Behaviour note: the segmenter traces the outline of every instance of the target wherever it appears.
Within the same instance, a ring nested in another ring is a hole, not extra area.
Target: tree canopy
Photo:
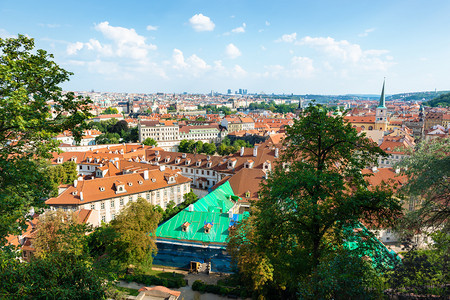
[[[300,286],[308,286],[306,298],[317,298],[321,295],[320,284],[324,279],[320,267],[336,258],[338,254],[344,253],[344,227],[355,226],[362,220],[367,224],[388,225],[394,222],[401,209],[399,201],[392,197],[392,190],[378,187],[369,189],[361,170],[369,165],[376,165],[378,155],[386,155],[383,151],[344,121],[342,116],[329,116],[326,107],[318,106],[308,106],[303,117],[286,129],[285,146],[280,160],[261,187],[260,199],[254,202],[252,216],[242,223],[230,236],[229,249],[243,277],[257,290],[262,294],[271,292],[273,297],[293,297],[301,291]]]
[[[152,138],[146,138],[142,143],[147,146],[157,146],[157,142]]]
[[[63,93],[59,85],[68,80],[71,73],[59,67],[53,60],[53,56],[42,49],[34,50],[34,40],[20,34],[17,38],[0,39],[0,182],[0,245],[4,242],[3,238],[8,234],[13,233],[18,234],[25,215],[32,206],[43,206],[43,200],[54,188],[46,171],[47,165],[39,162],[39,158],[50,158],[51,152],[57,150],[57,141],[52,140],[53,136],[66,130],[71,130],[76,140],[80,140],[86,125],[85,120],[90,117],[89,108],[90,100],[79,97],[75,97],[73,93]]]
[[[428,105],[432,107],[442,106],[443,107],[449,107],[450,105],[450,93],[445,93],[447,94],[442,94],[426,102],[426,105]]]

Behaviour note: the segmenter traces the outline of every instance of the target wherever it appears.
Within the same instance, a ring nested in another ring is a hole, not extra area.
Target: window
[[[114,208],[115,206],[115,200],[111,200],[110,204],[111,202],[111,208]]]
[[[95,204],[91,204],[90,208],[91,206],[91,210],[95,210]]]
[[[150,201],[150,193],[147,193],[146,196],[147,201]]]
[[[124,200],[122,197],[120,200],[120,206],[123,206],[124,204]]]
[[[106,222],[106,217],[104,216],[101,217],[102,222]]]
[[[101,209],[105,209],[105,204],[103,201],[101,204]]]
[[[114,213],[111,215],[111,219],[114,220],[115,218],[115,214]]]
[[[159,198],[160,197],[160,193],[159,189],[156,193],[156,197]]]
[[[132,202],[133,201],[133,197],[131,196],[129,196],[129,200],[127,201]]]
[[[164,189],[164,196],[167,196],[167,189]]]
[[[179,194],[180,190],[180,186],[177,186],[177,191]]]

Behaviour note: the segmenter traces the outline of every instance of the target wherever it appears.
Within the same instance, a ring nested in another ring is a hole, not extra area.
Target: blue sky
[[[57,1],[1,0],[0,5],[0,37],[11,37],[20,33],[35,38],[36,46],[54,54],[56,62],[74,74],[63,87],[68,90],[85,91],[93,89],[98,91],[150,93],[155,92],[173,92],[206,93],[212,90],[224,93],[228,90],[247,89],[249,93],[337,94],[356,93],[379,93],[385,76],[387,94],[413,91],[450,90],[450,1],[364,1],[248,1],[244,0],[202,1],[184,0],[172,1]]]

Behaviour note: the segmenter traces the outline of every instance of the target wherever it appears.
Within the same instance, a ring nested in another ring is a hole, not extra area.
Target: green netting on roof
[[[193,211],[202,211],[206,212],[211,211],[218,211],[222,210],[222,212],[227,212],[233,207],[234,203],[229,200],[230,196],[235,197],[234,193],[228,181],[227,181],[215,190],[204,197],[200,199],[193,204],[194,208]],[[188,206],[185,210],[189,210]]]
[[[242,219],[243,215],[234,214],[230,216],[228,212],[234,205],[233,201],[229,200],[230,196],[235,196],[228,182],[226,182],[211,193],[194,203],[192,211],[188,207],[163,224],[159,226],[156,232],[157,238],[164,239],[173,239],[186,241],[225,244],[229,233],[229,226]],[[205,225],[210,224],[209,234],[205,232]],[[187,222],[189,224],[185,230],[183,230],[183,225]]]
[[[229,234],[230,219],[228,213],[206,212],[187,211],[183,210],[171,219],[158,227],[156,234],[157,238],[165,238],[196,242],[194,241],[210,243],[226,243],[226,240]],[[205,225],[208,223],[212,225],[208,233],[205,233]],[[186,222],[190,223],[185,232],[181,226]],[[237,219],[240,220],[241,216]]]
[[[344,228],[344,234],[346,238],[346,242],[344,243],[344,247],[352,251],[356,251],[361,256],[365,256],[369,258],[374,268],[380,270],[387,269],[385,268],[391,269],[402,259],[392,250],[387,249],[385,245],[378,240],[365,226],[360,223],[357,226]]]

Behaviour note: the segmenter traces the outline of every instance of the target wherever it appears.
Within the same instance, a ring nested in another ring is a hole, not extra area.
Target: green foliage
[[[187,285],[186,281],[183,275],[175,273],[164,273],[164,275],[150,275],[144,274],[128,275],[128,274],[123,277],[123,280],[129,282],[135,282],[143,284],[146,286],[159,285],[164,286],[170,288],[178,288],[183,287]],[[168,274],[170,276],[164,276]]]
[[[95,140],[96,144],[116,144],[120,142],[120,135],[117,133],[105,133],[107,134],[102,134],[96,137]]]
[[[101,113],[102,115],[113,114],[118,114],[119,112],[117,108],[116,108],[109,107]]]
[[[152,138],[146,138],[142,143],[147,146],[157,146],[157,142]]]
[[[42,207],[44,198],[54,191],[54,185],[49,179],[50,175],[46,174],[47,167],[36,159],[51,158],[51,152],[57,149],[57,141],[52,140],[53,136],[65,130],[71,130],[76,140],[80,140],[86,125],[85,120],[90,117],[88,104],[92,101],[79,97],[75,97],[73,93],[63,94],[59,85],[68,80],[71,73],[61,68],[52,60],[53,56],[42,49],[34,50],[34,40],[20,34],[17,38],[0,39],[0,168],[1,172],[0,183],[0,246],[5,242],[4,237],[8,234],[18,234],[24,223],[24,216],[32,206]]]
[[[216,151],[216,147],[214,143],[203,143],[202,141],[198,141],[196,142],[192,140],[182,140],[179,145],[178,147],[178,151],[184,153],[195,153],[214,154]]]
[[[400,192],[411,199],[421,200],[416,210],[407,212],[398,228],[408,236],[426,227],[435,228],[439,228],[443,225],[444,231],[449,232],[448,221],[450,217],[450,183],[448,179],[450,176],[450,138],[444,138],[420,142],[413,153],[412,153],[397,165],[408,178],[407,184],[401,188]]]
[[[201,292],[202,293],[211,293],[224,296],[229,296],[235,298],[239,297],[240,296],[242,298],[246,298],[250,295],[245,287],[231,287],[223,286],[219,285],[207,284],[200,280],[196,280],[192,285],[192,290]]]
[[[345,226],[355,226],[361,219],[368,224],[393,225],[401,209],[399,201],[392,196],[392,192],[386,187],[376,187],[369,190],[361,170],[367,166],[376,164],[379,155],[385,155],[383,151],[344,121],[342,116],[331,117],[323,106],[318,105],[307,107],[304,117],[294,121],[293,126],[286,129],[286,148],[281,156],[281,162],[275,166],[267,180],[261,187],[261,198],[253,204],[253,217],[246,219],[230,237],[229,250],[243,275],[253,283],[252,289],[259,289],[262,294],[270,291],[279,293],[278,297],[285,296],[290,297],[298,292],[298,284],[317,273],[320,265],[328,258],[342,249],[344,241],[343,231]],[[313,297],[318,296],[318,287],[320,283],[312,277]],[[283,166],[289,165],[289,171]]]
[[[0,267],[0,297],[4,299],[105,299],[105,291],[106,287],[103,280],[92,267],[92,262],[90,259],[77,256],[72,253],[52,253],[42,258],[35,258],[29,263],[21,263],[15,260],[4,260]]]
[[[450,93],[445,93],[447,94],[442,94],[435,98],[426,102],[426,104],[432,107],[439,107],[437,106],[445,107],[449,107],[450,105]]]
[[[129,130],[128,123],[124,120],[120,120],[113,125],[109,131],[112,133],[115,133],[122,134],[123,131],[125,131],[125,132]]]
[[[365,261],[349,252],[344,251],[329,258],[322,260],[318,267],[316,272],[299,284],[299,298],[302,299],[366,299],[383,299],[384,281],[372,267],[369,262]]]
[[[50,196],[57,196],[57,187],[62,184],[71,184],[78,176],[76,163],[71,161],[67,161],[60,165],[54,165],[56,166],[49,165],[47,169],[47,174],[54,188],[54,192]]]
[[[139,197],[136,202],[130,202],[124,207],[119,215],[111,222],[111,226],[118,236],[114,239],[113,247],[110,247],[112,257],[118,261],[126,265],[131,264],[141,266],[145,268],[151,266],[152,262],[152,255],[156,255],[157,249],[155,241],[156,231],[161,216],[149,202]]]
[[[431,295],[448,296],[450,291],[448,285],[450,278],[449,272],[450,234],[440,231],[432,235],[435,243],[430,250],[411,250],[405,254],[401,264],[386,275],[388,281],[393,293],[412,293],[422,295]]]
[[[184,194],[183,199],[184,197],[184,201],[177,206],[174,206],[175,203],[171,201],[165,210],[158,206],[157,207],[162,216],[161,219],[160,224],[163,223],[168,220],[174,216],[179,212],[187,207],[191,204],[195,203],[198,199],[197,195],[191,191],[188,193]]]
[[[260,109],[267,110],[278,113],[293,113],[298,108],[298,104],[276,104],[272,101],[271,103],[252,103],[249,105],[249,109],[252,110]]]
[[[199,106],[199,109],[203,109],[207,111],[208,114],[218,114],[222,113],[225,115],[230,115],[234,112],[228,107],[224,107],[226,106],[220,107],[219,107],[211,105],[206,105],[204,106]]]

